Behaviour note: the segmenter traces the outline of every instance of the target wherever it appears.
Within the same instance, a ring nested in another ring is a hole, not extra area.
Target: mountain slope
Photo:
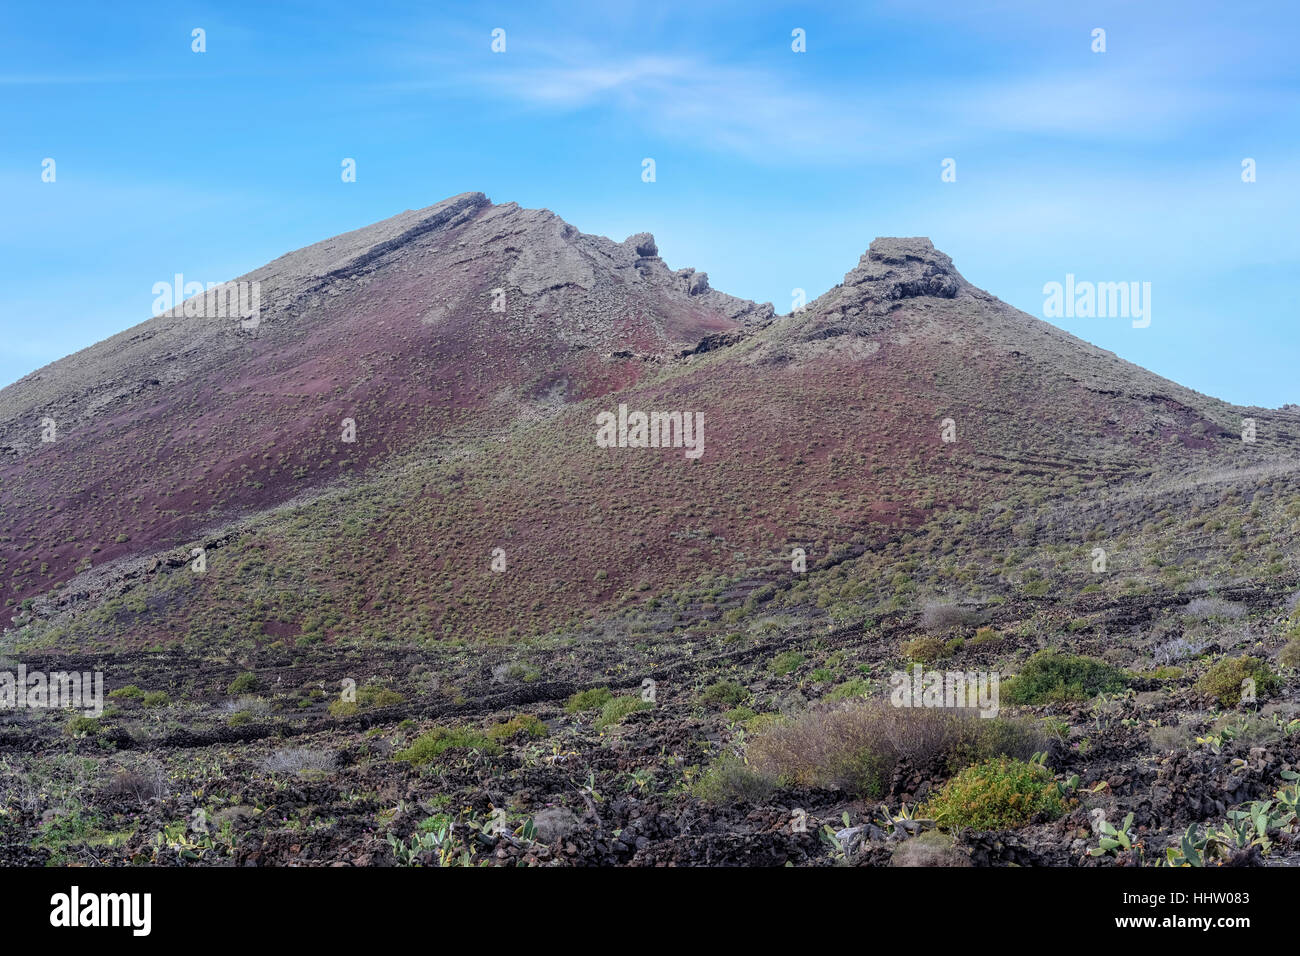
[[[241,635],[432,638],[463,633],[531,633],[675,590],[703,576],[788,575],[794,547],[815,563],[845,550],[871,548],[948,510],[973,510],[1022,495],[1065,499],[1085,487],[1276,461],[1294,449],[1295,416],[1254,411],[1270,441],[1244,446],[1238,437],[1243,410],[1188,391],[1014,309],[970,285],[926,239],[877,239],[841,284],[792,317],[711,290],[701,272],[667,269],[648,233],[618,243],[582,234],[553,215],[466,194],[285,256],[245,277],[261,283],[263,310],[258,328],[166,314],[34,374],[0,393],[0,436],[11,457],[0,470],[4,522],[1,560],[11,602],[43,596],[35,608],[71,644],[97,626],[107,639],[219,641]],[[703,449],[600,447],[597,416],[620,407],[702,418]],[[188,552],[199,544],[214,550],[211,575],[189,574]],[[59,441],[41,446],[35,422],[46,414],[59,422]],[[342,441],[343,419],[355,421],[356,442]]]
[[[558,405],[632,384],[656,362],[710,334],[769,319],[771,310],[712,291],[704,274],[666,268],[647,234],[620,243],[581,234],[548,212],[493,205],[475,192],[294,252],[236,281],[258,283],[262,309],[255,329],[235,317],[188,316],[186,304],[28,376],[0,393],[4,543],[0,563],[7,576],[36,551],[44,571],[23,569],[11,579],[10,595],[20,600],[68,578],[89,559],[96,564],[177,543],[197,530],[274,504],[390,456],[429,436],[490,433],[522,416],[548,414]],[[41,422],[48,418],[57,426],[55,442],[41,443]],[[208,292],[204,316],[216,316],[217,292]],[[355,421],[355,442],[344,442],[344,419]]]

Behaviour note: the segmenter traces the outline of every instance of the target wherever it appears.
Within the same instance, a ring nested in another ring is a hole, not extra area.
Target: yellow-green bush
[[[929,663],[940,659],[945,653],[945,645],[939,638],[930,636],[921,636],[905,642],[901,646],[902,653],[910,660],[921,663]]]
[[[619,723],[631,713],[647,709],[651,706],[648,702],[644,701],[638,696],[628,695],[612,698],[603,706],[600,716],[594,721],[593,726],[596,730],[601,730]]]
[[[614,697],[608,687],[600,687],[578,692],[571,696],[565,707],[565,712],[571,714],[599,710]]]
[[[394,759],[407,762],[414,766],[419,766],[430,762],[450,748],[474,749],[489,754],[499,753],[501,748],[498,744],[479,731],[469,728],[455,728],[435,727],[411,743],[409,747],[394,755]]]
[[[923,805],[920,815],[933,819],[941,828],[968,827],[979,830],[1000,830],[1023,826],[1041,813],[1054,820],[1065,812],[1064,800],[1049,770],[1037,763],[1029,763],[1004,756],[968,767],[947,782],[941,791]]]
[[[1226,707],[1236,706],[1241,700],[1245,681],[1254,680],[1256,696],[1261,697],[1267,696],[1281,686],[1281,680],[1269,667],[1266,661],[1252,656],[1242,656],[1233,658],[1223,658],[1210,667],[1196,683],[1195,688],[1198,692],[1215,698],[1220,705]]]
[[[519,714],[504,722],[493,725],[487,731],[487,737],[493,740],[507,740],[522,732],[526,732],[531,737],[544,737],[547,733],[547,726],[540,718],[530,714]]]

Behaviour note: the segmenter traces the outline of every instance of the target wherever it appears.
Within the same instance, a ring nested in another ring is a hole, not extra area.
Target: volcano
[[[212,574],[143,601],[143,612],[114,611],[109,631],[149,642],[183,640],[207,603],[247,605],[287,591],[312,594],[314,607],[266,614],[328,639],[350,630],[418,635],[536,632],[676,588],[705,574],[778,574],[797,549],[813,561],[872,547],[943,512],[977,509],[1019,493],[1051,497],[1220,466],[1252,467],[1294,452],[1295,415],[1237,408],[1174,384],[1021,312],[970,284],[927,238],[877,238],[839,285],[791,315],[711,289],[706,272],[667,266],[648,232],[619,241],[583,234],[555,215],[466,193],[290,253],[235,281],[258,292],[256,321],[187,302],[0,390],[0,509],[5,595],[16,625],[90,606],[185,570],[193,555],[239,544],[241,574]],[[708,422],[708,444],[696,455],[665,447],[598,441],[599,423],[623,408],[666,423]],[[1271,440],[1244,447],[1239,434],[1246,417]],[[489,555],[505,553],[509,574],[491,573]]]
[[[1293,768],[1300,766],[1298,410],[1238,408],[1159,377],[981,292],[926,238],[877,238],[837,286],[790,315],[712,289],[706,273],[667,266],[648,232],[617,241],[583,234],[554,215],[468,194],[296,251],[0,390],[0,567],[7,617],[2,660],[19,655],[18,680],[0,666],[0,746],[7,771],[0,862],[195,865],[1138,865],[1150,859],[1296,863],[1295,819],[1271,818],[1270,840],[1239,853],[1205,831],[1237,808],[1295,805]],[[69,673],[100,690],[89,703],[63,694]],[[1099,839],[1098,819],[1138,839]]]

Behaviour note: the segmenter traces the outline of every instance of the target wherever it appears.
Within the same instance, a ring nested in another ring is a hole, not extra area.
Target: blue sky
[[[231,279],[295,248],[467,190],[554,211],[584,231],[621,238],[648,229],[668,264],[708,270],[714,288],[788,308],[795,286],[814,297],[839,282],[876,235],[928,235],[972,282],[1031,314],[1043,316],[1043,285],[1072,273],[1080,280],[1151,282],[1152,325],[1139,330],[1120,318],[1057,320],[1071,332],[1195,389],[1247,405],[1300,402],[1300,338],[1294,332],[1300,264],[1300,81],[1296,55],[1300,9],[1290,3],[1116,3],[974,2],[819,4],[180,3],[60,3],[58,16],[35,4],[5,4],[0,19],[0,385],[149,317],[155,281]],[[341,182],[340,162],[356,159],[357,182]],[[1256,160],[1257,182],[1242,183],[1242,159]],[[193,28],[206,30],[206,53],[191,52]],[[807,53],[791,51],[793,29],[806,30]],[[44,158],[56,160],[56,182],[40,181]],[[656,182],[641,181],[643,158],[656,160]],[[956,160],[956,182],[941,182],[943,159]],[[506,52],[492,53],[491,32],[506,30]],[[1093,53],[1093,29],[1106,30],[1106,53]]]

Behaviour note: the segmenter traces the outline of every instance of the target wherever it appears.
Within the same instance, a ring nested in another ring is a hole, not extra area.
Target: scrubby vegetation
[[[769,665],[769,669],[774,675],[783,676],[792,672],[802,665],[805,658],[803,654],[795,651],[785,651],[773,658]]]
[[[901,649],[904,656],[909,660],[924,663],[935,662],[945,655],[945,645],[943,641],[935,637],[927,636],[921,636],[908,641],[903,644]]]
[[[650,709],[650,704],[637,696],[630,695],[611,698],[603,705],[600,715],[593,724],[594,729],[603,730],[621,723],[626,717],[635,712]]]
[[[1281,686],[1281,680],[1261,657],[1243,656],[1222,659],[1209,668],[1196,684],[1197,691],[1212,697],[1222,706],[1235,708],[1240,702],[1249,687],[1257,697],[1268,697]]]
[[[707,705],[723,707],[734,707],[744,702],[749,696],[749,692],[740,684],[734,681],[719,681],[706,688],[700,696],[701,702]]]
[[[999,753],[1028,757],[1045,744],[1041,731],[1031,722],[991,719],[941,709],[897,708],[875,702],[853,702],[815,708],[793,719],[769,726],[753,734],[746,749],[751,768],[757,773],[784,785],[834,786],[860,796],[877,797],[883,793],[894,769],[902,759],[917,767],[935,766],[951,770]]]
[[[246,672],[240,674],[230,682],[226,689],[226,693],[230,696],[239,696],[256,692],[260,687],[260,681],[254,673]]]
[[[608,688],[602,687],[579,692],[571,697],[565,707],[565,712],[570,714],[601,710],[614,696]]]
[[[435,727],[414,740],[409,747],[395,754],[395,759],[409,763],[414,766],[421,766],[434,760],[451,748],[459,748],[481,751],[487,753],[498,753],[501,749],[496,742],[481,732],[468,728],[457,728]]]
[[[1087,700],[1100,694],[1116,692],[1126,686],[1127,680],[1121,671],[1102,660],[1045,649],[1032,656],[1014,677],[1003,685],[1001,692],[1008,702],[1015,704],[1038,704],[1071,700]]]
[[[984,830],[999,830],[1023,826],[1037,817],[1052,819],[1061,816],[1065,808],[1061,792],[1051,773],[1038,763],[1014,760],[1004,756],[966,768],[948,781],[937,795],[925,804],[921,813],[934,819],[942,828],[967,827]]]
[[[511,739],[521,734],[537,738],[546,736],[547,732],[546,724],[539,718],[531,714],[519,714],[504,722],[493,725],[487,730],[486,735],[489,739],[498,741]]]
[[[681,275],[627,283],[619,272],[511,297],[511,322],[492,320],[478,297],[519,257],[493,214],[451,228],[491,230],[473,257],[450,231],[318,277],[289,283],[271,330],[310,325],[341,336],[290,336],[250,365],[264,339],[232,335],[230,348],[194,348],[194,326],[127,341],[168,363],[99,382],[87,370],[59,407],[50,376],[30,376],[2,468],[8,526],[0,542],[10,658],[103,668],[112,693],[102,715],[35,709],[0,712],[0,861],[39,865],[899,865],[932,861],[989,865],[1150,865],[1156,861],[1300,860],[1290,808],[1300,759],[1300,411],[1234,408],[1152,377],[979,296],[912,295],[948,274],[941,260],[916,283],[846,282],[806,313],[721,334],[710,296],[678,296]],[[627,400],[646,407],[680,399],[710,411],[708,458],[692,464],[675,453],[609,454],[591,442],[592,411]],[[909,666],[1003,675],[999,716],[889,705],[891,673]],[[78,425],[51,468],[40,468],[29,409],[47,405]],[[590,302],[614,289],[633,297],[604,316]],[[957,421],[959,442],[939,442],[934,412]],[[341,409],[359,424],[356,443],[337,441]],[[1243,415],[1259,418],[1261,442],[1239,441]],[[415,279],[467,296],[421,295]],[[967,832],[1015,827],[1012,837]],[[917,266],[908,252],[888,272]]]
[[[1300,636],[1296,636],[1291,638],[1279,653],[1278,659],[1280,664],[1284,667],[1291,669],[1300,669]]]

